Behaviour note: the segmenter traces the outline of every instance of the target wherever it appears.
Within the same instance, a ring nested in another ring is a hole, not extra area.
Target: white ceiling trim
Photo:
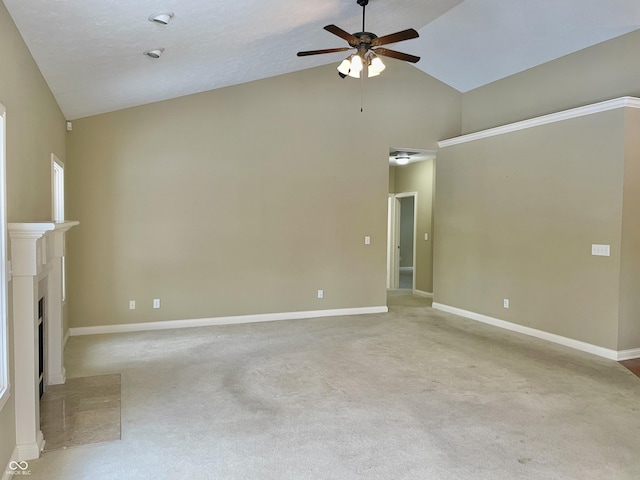
[[[444,148],[517,131],[589,115],[626,107],[640,109],[640,98],[632,97],[621,97],[616,99],[600,102],[593,104],[546,115],[493,128],[437,142],[440,148]]]

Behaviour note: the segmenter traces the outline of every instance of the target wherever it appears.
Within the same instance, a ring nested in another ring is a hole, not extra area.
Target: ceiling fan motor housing
[[[360,41],[357,43],[353,42],[349,42],[351,47],[358,48],[363,45],[366,49],[370,48],[372,43],[374,39],[379,38],[374,33],[368,32],[358,32],[352,35]]]

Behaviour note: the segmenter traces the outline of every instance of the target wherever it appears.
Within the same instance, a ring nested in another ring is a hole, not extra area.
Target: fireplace
[[[39,400],[47,385],[61,384],[66,381],[63,357],[64,339],[62,311],[62,259],[64,255],[65,233],[80,222],[67,222],[57,223],[50,222],[28,223],[8,223],[11,257],[10,280],[12,287],[12,298],[15,378],[13,387],[15,398],[16,442],[19,461],[38,458],[45,442],[40,427]]]
[[[45,377],[44,373],[45,369],[45,307],[44,309],[45,302],[45,298],[43,295],[38,301],[38,344],[38,382],[39,400],[43,396],[45,389]]]

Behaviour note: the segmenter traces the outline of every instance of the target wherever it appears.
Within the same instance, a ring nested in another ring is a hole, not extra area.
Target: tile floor
[[[44,451],[63,449],[74,446],[118,440],[121,438],[121,381],[120,374],[113,374],[79,378],[69,378],[64,385],[49,386],[42,398],[40,403],[41,415],[41,428],[46,442]]]
[[[622,361],[620,363],[636,375],[640,377],[640,358],[635,359]]]

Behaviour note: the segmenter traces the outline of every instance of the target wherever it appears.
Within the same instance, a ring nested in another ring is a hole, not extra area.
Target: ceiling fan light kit
[[[368,0],[357,0],[357,4],[363,7],[362,31],[351,34],[334,25],[326,25],[324,29],[348,42],[349,47],[297,52],[297,56],[306,56],[339,52],[355,49],[358,51],[343,60],[337,68],[341,78],[348,76],[360,79],[360,75],[366,65],[368,77],[378,76],[386,67],[378,55],[394,58],[412,63],[418,63],[420,57],[380,47],[385,45],[419,37],[418,31],[409,29],[380,37],[371,32],[367,32],[365,28],[365,13]]]
[[[359,54],[353,54],[341,62],[337,69],[342,78],[349,76],[355,78],[359,78],[364,66],[362,59]],[[369,52],[365,58],[368,77],[378,76],[386,67],[380,58],[371,52]]]

